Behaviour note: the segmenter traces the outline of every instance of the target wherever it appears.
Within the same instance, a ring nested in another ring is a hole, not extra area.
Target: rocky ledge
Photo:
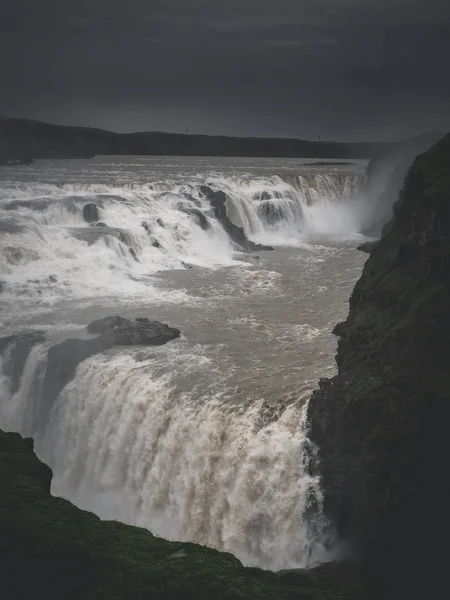
[[[450,370],[448,362],[450,338],[450,139],[449,134],[413,163],[394,209],[394,216],[368,258],[362,275],[351,296],[349,317],[334,330],[339,337],[337,358],[338,374],[330,380],[322,380],[309,405],[310,436],[319,448],[319,462],[312,468],[322,476],[326,512],[334,524],[341,539],[349,541],[374,584],[380,585],[380,597],[418,597],[431,597],[431,588],[445,578],[447,553],[442,551],[440,541],[447,540],[450,498],[447,429],[450,418]]]

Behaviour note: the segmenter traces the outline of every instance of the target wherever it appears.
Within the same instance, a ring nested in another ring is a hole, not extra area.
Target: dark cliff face
[[[435,582],[448,552],[441,548],[446,542],[449,520],[449,458],[447,433],[450,409],[450,134],[417,159],[409,172],[394,211],[394,217],[368,260],[351,297],[349,317],[334,330],[340,338],[337,357],[338,375],[330,380],[323,380],[311,400],[309,411],[310,436],[318,445],[326,511],[334,522],[342,538],[351,540],[357,556],[390,587],[397,585],[405,591]]]
[[[389,152],[383,152],[370,160],[366,170],[366,179],[365,194],[370,202],[371,212],[366,225],[365,232],[370,236],[380,237],[383,226],[392,218],[392,208],[403,186],[406,175],[414,161],[415,157],[427,150],[441,138],[442,134],[431,133],[398,142]]]

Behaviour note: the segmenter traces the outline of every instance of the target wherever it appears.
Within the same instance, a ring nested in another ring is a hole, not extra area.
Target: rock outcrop
[[[99,221],[99,212],[96,204],[94,203],[88,203],[83,206],[82,212],[83,218],[87,223],[94,223]]]
[[[357,247],[357,250],[369,254],[374,251],[378,244],[378,241],[369,241],[361,244]]]
[[[448,538],[450,496],[448,475],[450,466],[447,431],[450,420],[450,369],[448,363],[450,340],[450,140],[449,135],[414,161],[394,209],[394,216],[367,260],[363,273],[351,296],[349,317],[334,330],[339,337],[337,359],[338,375],[330,380],[322,380],[309,405],[308,416],[311,438],[319,448],[319,463],[313,467],[322,477],[326,512],[335,525],[342,540],[349,540],[373,579],[386,585],[382,596],[413,597],[420,589],[423,598],[432,596],[431,587],[446,576],[446,553],[441,548]]]
[[[200,191],[209,201],[214,212],[215,217],[219,221],[230,238],[240,249],[248,252],[268,250],[273,250],[274,247],[257,244],[249,240],[246,236],[243,228],[235,225],[228,216],[226,206],[226,202],[227,198],[225,193],[221,190],[215,191],[209,187],[204,185],[200,187]]]

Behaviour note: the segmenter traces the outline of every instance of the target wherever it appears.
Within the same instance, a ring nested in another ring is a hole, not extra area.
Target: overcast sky
[[[93,126],[121,131],[156,130],[235,135],[251,135],[333,139],[390,139],[429,130],[450,130],[450,0],[13,0],[0,11],[0,115],[38,118],[57,123]]]

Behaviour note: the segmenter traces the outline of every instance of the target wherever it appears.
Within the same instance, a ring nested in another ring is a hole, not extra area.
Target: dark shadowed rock
[[[450,140],[449,135],[414,161],[395,206],[394,215],[367,261],[350,299],[350,310],[347,320],[334,329],[339,338],[337,358],[338,374],[330,380],[321,380],[309,403],[308,414],[310,437],[319,449],[318,464],[313,460],[313,471],[321,477],[326,512],[336,527],[341,538],[349,540],[372,578],[383,588],[382,598],[430,598],[439,596],[434,587],[439,581],[447,586],[447,553],[441,550],[440,542],[448,538],[450,494],[449,479],[448,425],[450,421],[450,373],[448,355],[450,344]]]
[[[140,262],[134,249],[133,248],[129,248],[129,252],[130,254],[136,262]]]
[[[0,280],[0,294],[4,292],[5,286],[5,282],[4,282]]]
[[[37,344],[46,341],[43,332],[26,332],[6,337],[0,338],[0,354],[3,358],[3,373],[9,377],[11,381],[10,388],[11,394],[16,393],[19,388],[21,378],[25,364],[33,347]]]
[[[106,223],[101,221],[97,221],[99,222],[91,223],[90,222],[90,226],[93,227],[108,227]]]
[[[142,227],[144,228],[146,232],[150,234],[152,232],[152,228],[151,227],[148,223],[147,221],[142,221],[141,224]]]
[[[217,191],[212,190],[210,187],[204,185],[199,187],[201,192],[208,199],[214,212],[216,219],[220,222],[232,241],[241,249],[249,252],[267,250],[273,250],[274,247],[257,244],[249,240],[246,236],[243,228],[237,226],[228,218],[226,207],[226,202],[227,198],[225,193],[221,190]]]
[[[369,200],[372,214],[365,226],[363,232],[370,236],[376,237],[380,236],[383,228],[390,220],[392,216],[393,207],[405,182],[405,178],[416,157],[427,150],[438,141],[441,135],[437,134],[426,134],[399,142],[392,147],[388,153],[384,152],[372,159],[367,166],[366,173],[365,193]]]
[[[181,331],[156,321],[151,321],[146,318],[141,318],[133,320],[117,316],[113,316],[92,322],[87,328],[88,333],[95,334],[108,335],[107,341],[110,346],[115,345],[160,345],[179,337]]]
[[[99,214],[98,209],[95,203],[89,203],[84,205],[82,212],[83,218],[87,223],[91,223],[98,222],[99,220]]]
[[[357,250],[365,253],[369,254],[377,247],[378,243],[378,241],[372,241],[370,242],[365,242],[357,247]]]
[[[210,229],[210,224],[205,214],[201,210],[194,208],[190,208],[179,206],[178,210],[187,214],[192,217],[195,222],[205,231]]]

